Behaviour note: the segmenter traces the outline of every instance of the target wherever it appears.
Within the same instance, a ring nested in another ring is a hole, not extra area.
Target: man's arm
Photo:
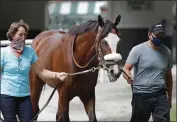
[[[172,59],[171,51],[169,49],[169,58],[168,67],[166,73],[166,83],[167,93],[168,101],[171,108],[172,106],[172,90],[173,84],[172,73],[171,69],[173,68]]]
[[[166,87],[168,91],[167,90],[168,99],[172,99],[172,90],[173,84],[172,73],[171,69],[168,69],[166,73]]]
[[[129,53],[129,54],[126,61],[125,65],[123,69],[125,72],[130,78],[128,78],[123,72],[123,77],[126,79],[129,84],[132,84],[133,80],[132,76],[131,75],[131,71],[133,67],[137,62],[138,64],[139,56],[139,52],[138,48],[134,47],[133,47]]]
[[[123,69],[125,72],[129,77],[127,77],[123,72],[123,77],[127,80],[128,84],[132,84],[133,80],[133,79],[131,75],[131,70],[133,67],[133,65],[132,64],[128,64],[126,63]]]

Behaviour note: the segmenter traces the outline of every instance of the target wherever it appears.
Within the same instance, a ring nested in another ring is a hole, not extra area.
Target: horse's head
[[[98,19],[98,25],[99,23],[98,33],[96,37],[96,48],[98,56],[100,61],[100,65],[101,65],[107,70],[110,81],[112,82],[116,81],[119,77],[121,73],[119,69],[120,68],[118,62],[119,61],[122,59],[121,55],[116,53],[112,53],[109,47],[107,45],[104,49],[102,44],[103,43],[101,43],[104,38],[108,36],[109,33],[112,33],[117,35],[119,40],[119,34],[117,27],[116,27],[119,23],[121,19],[121,17],[122,16],[118,15],[114,22],[107,20],[104,21],[102,17],[99,14]],[[117,68],[115,67],[117,64]]]
[[[121,16],[119,15],[117,16],[114,22],[112,22],[109,20],[103,20],[103,19],[99,14],[98,19],[99,28],[98,35],[100,40],[101,38],[101,40],[108,36],[109,32],[110,33],[116,34],[119,38],[119,32],[117,28],[117,26],[119,23],[121,19]]]

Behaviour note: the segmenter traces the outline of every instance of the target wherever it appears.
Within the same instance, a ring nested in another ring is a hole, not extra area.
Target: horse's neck
[[[74,50],[75,48],[74,52],[74,56],[76,60],[79,64],[83,66],[84,65],[94,56],[96,52],[95,49],[95,42],[96,34],[98,33],[94,32],[86,32],[86,33],[79,35],[76,40]]]

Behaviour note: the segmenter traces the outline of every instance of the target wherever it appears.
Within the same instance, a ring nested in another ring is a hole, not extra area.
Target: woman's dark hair
[[[10,42],[11,40],[12,42],[12,38],[16,33],[20,27],[23,27],[25,30],[27,35],[29,30],[29,25],[22,20],[19,21],[15,22],[14,22],[10,25],[10,29],[9,27],[7,34],[6,32],[6,35]]]

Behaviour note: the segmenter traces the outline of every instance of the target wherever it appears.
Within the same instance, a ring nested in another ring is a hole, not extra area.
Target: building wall
[[[145,28],[149,27],[154,23],[159,21],[163,18],[167,19],[169,21],[173,21],[173,17],[172,10],[173,6],[175,3],[175,1],[169,1],[171,0],[163,1],[159,0],[161,1],[152,1],[153,3],[153,9],[151,10],[146,10],[134,11],[129,9],[128,2],[126,1],[113,1],[111,2],[112,6],[111,13],[112,11],[112,18],[116,17],[119,13],[120,14],[122,15],[122,19],[120,25],[117,27],[124,28]]]
[[[120,24],[118,26],[121,36],[122,37],[120,42],[119,43],[118,53],[119,51],[122,55],[123,59],[123,64],[126,59],[129,53],[133,46],[137,45],[148,40],[148,35],[147,37],[148,32],[148,29],[152,24],[160,22],[160,20],[164,18],[165,19],[170,23],[173,31],[173,18],[174,20],[173,11],[173,6],[177,3],[174,1],[152,1],[153,3],[153,9],[149,10],[145,10],[133,11],[129,9],[128,2],[126,1],[111,1],[110,3],[112,7],[110,9],[111,17],[113,21],[117,15],[120,14],[122,17]],[[173,54],[173,59],[175,63],[176,57],[176,53],[175,49],[177,48],[175,44],[176,41],[177,43],[177,39],[175,38],[171,41],[167,41],[167,40],[163,42],[166,46],[172,50]]]
[[[40,31],[44,29],[44,21],[45,11],[44,13],[46,2],[48,1],[25,1],[21,0],[17,1],[5,0],[7,1],[1,1],[0,6],[0,16],[1,14],[0,23],[1,23],[0,28],[0,39],[7,39],[5,35],[9,27],[12,22],[17,21],[21,19],[22,19],[29,24],[30,28],[29,38],[35,37],[32,35],[34,35]]]
[[[0,28],[3,29],[7,29],[12,22],[20,19],[24,19],[25,21],[29,23],[31,29],[43,29],[44,27],[44,14],[45,16],[44,10],[46,3],[47,2],[39,1],[26,1],[20,0],[18,1],[8,1],[3,3],[2,8],[0,12],[0,15],[4,15],[5,16],[1,17],[0,22],[3,23]]]
[[[128,6],[127,1],[109,1],[110,11],[109,15],[113,20],[118,14],[122,15],[121,23],[120,23],[118,27],[123,28],[146,28],[150,26],[153,23],[160,21],[161,18],[165,18],[170,21],[172,21],[173,17],[172,12],[172,8],[175,3],[175,1],[154,1],[153,10],[145,11],[132,11],[128,9]],[[7,29],[12,22],[20,19],[24,19],[26,21],[30,24],[31,29],[44,29],[45,27],[45,20],[44,22],[45,16],[45,9],[47,2],[48,1],[26,1],[24,2],[20,0],[18,1],[10,1],[6,1],[0,2],[0,15],[3,16],[0,20],[1,24],[0,29]]]
[[[119,13],[122,17],[121,21],[118,27],[120,30],[121,36],[121,40],[120,45],[121,47],[119,51],[121,52],[124,59],[126,59],[128,55],[129,52],[133,46],[138,44],[147,40],[147,33],[148,27],[154,23],[158,22],[163,18],[167,19],[170,22],[174,21],[173,20],[173,16],[172,12],[173,10],[173,6],[175,6],[175,1],[170,1],[166,0],[168,1],[153,1],[153,9],[151,10],[133,11],[128,9],[128,6],[127,1],[109,1],[110,12],[108,13],[108,17],[112,20],[114,20]],[[7,39],[6,37],[6,33],[11,23],[18,20],[22,19],[26,21],[30,26],[30,31],[28,37],[30,39],[34,38],[37,34],[43,30],[44,30],[47,25],[47,17],[45,13],[46,9],[47,1],[25,1],[21,0],[15,1],[11,0],[7,0],[5,1],[0,1],[0,14],[1,16],[0,21],[1,25],[0,26],[0,39],[2,40]],[[177,41],[175,37],[174,40],[172,44],[175,45],[176,40]],[[168,47],[172,49],[172,46]],[[174,53],[174,57],[176,56]]]

